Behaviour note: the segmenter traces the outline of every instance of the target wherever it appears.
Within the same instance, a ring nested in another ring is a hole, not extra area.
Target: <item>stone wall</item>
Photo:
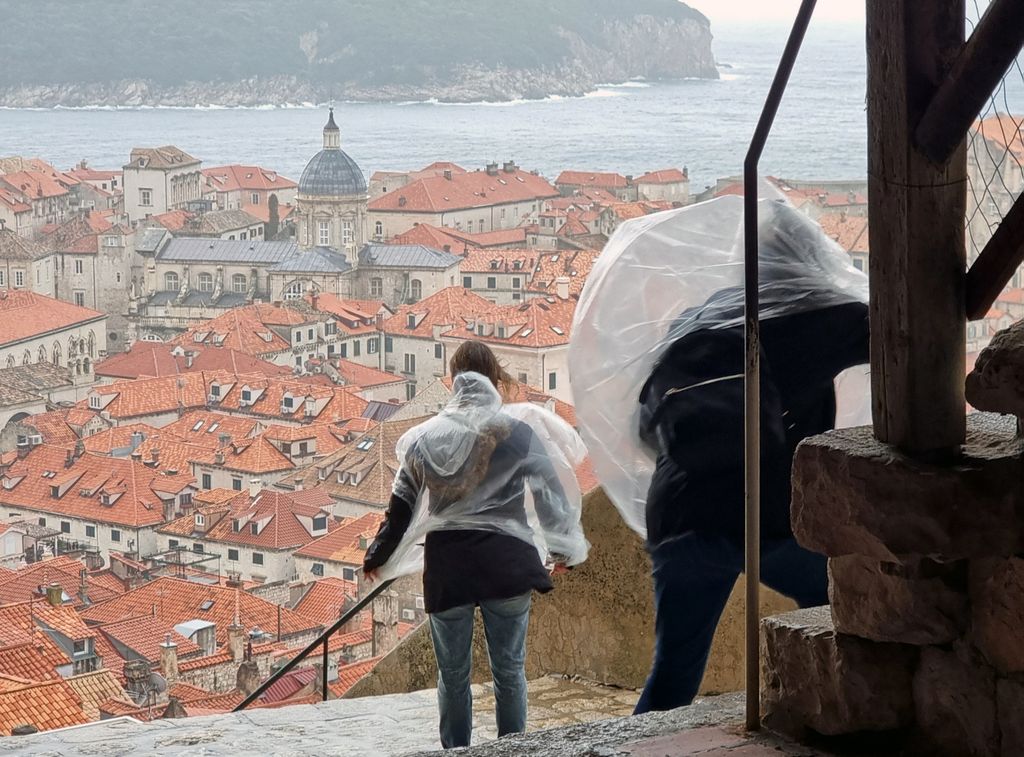
[[[627,528],[602,491],[594,490],[584,498],[584,527],[592,546],[588,561],[567,574],[555,576],[555,591],[545,595],[535,595],[528,640],[527,676],[531,679],[547,674],[563,674],[627,688],[642,688],[652,660],[654,619],[649,561],[640,538]],[[411,634],[346,694],[353,697],[406,692],[436,686],[436,669],[428,629],[426,623]],[[734,691],[743,687],[743,580],[739,580],[719,625],[701,691],[707,693]],[[478,627],[474,640],[474,682],[483,682],[490,679],[482,629]],[[761,610],[763,615],[792,608],[793,603],[765,589]]]
[[[1024,486],[1020,474],[1024,461],[1024,443],[1013,417],[978,412],[968,417],[966,442],[952,460],[912,459],[874,438],[870,428],[846,429],[806,440],[799,448],[794,464],[793,526],[800,543],[829,557],[831,607],[798,612],[766,620],[763,699],[769,725],[803,737],[822,735],[844,738],[883,734],[886,744],[904,744],[910,753],[937,755],[1024,755],[1024,729],[1019,725],[1024,699],[1024,646],[1021,642],[1024,613]],[[981,392],[972,393],[968,379],[968,398],[977,408],[987,404]]]

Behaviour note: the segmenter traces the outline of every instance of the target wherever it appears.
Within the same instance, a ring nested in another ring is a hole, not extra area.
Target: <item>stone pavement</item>
[[[333,701],[321,704],[250,710],[243,713],[142,723],[129,719],[117,719],[25,737],[0,738],[0,754],[27,757],[149,757],[154,754],[181,757],[313,757],[366,757],[438,754],[436,691],[427,690],[406,694]],[[660,757],[682,755],[745,757],[807,757],[821,753],[786,744],[767,735],[750,738],[735,725],[742,719],[742,695],[709,698],[687,708],[633,718],[627,717],[638,695],[634,692],[551,677],[530,682],[531,709],[528,734],[494,741],[493,700],[488,686],[474,686],[474,746],[451,753],[468,757]]]

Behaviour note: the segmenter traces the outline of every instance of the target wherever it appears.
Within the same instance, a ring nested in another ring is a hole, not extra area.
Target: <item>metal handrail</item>
[[[761,724],[759,695],[760,683],[759,613],[760,583],[760,350],[758,208],[758,165],[816,4],[816,0],[803,0],[792,29],[760,116],[744,162],[744,259],[745,345],[745,486],[746,658],[746,726],[748,730],[758,730]]]
[[[392,579],[381,583],[361,599],[334,623],[281,668],[275,672],[254,691],[232,710],[238,712],[244,710],[267,691],[270,687],[318,648],[322,646],[322,668],[321,672],[322,700],[326,702],[328,691],[328,646],[330,637],[351,620],[395,581]]]

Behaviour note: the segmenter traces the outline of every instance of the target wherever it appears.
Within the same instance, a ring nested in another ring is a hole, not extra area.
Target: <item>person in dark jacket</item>
[[[386,517],[364,558],[364,575],[372,581],[403,545],[422,534],[424,598],[437,663],[441,742],[444,749],[470,744],[473,706],[470,693],[471,653],[475,607],[481,607],[494,685],[499,736],[526,730],[525,645],[532,591],[546,593],[553,588],[549,572],[534,543],[534,532],[528,521],[526,496],[528,491],[553,565],[581,563],[587,552],[579,521],[579,505],[568,498],[548,451],[529,424],[504,411],[498,388],[515,385],[486,345],[470,341],[460,347],[452,358],[453,395],[443,413],[414,430],[406,449],[399,442],[401,464]]]
[[[699,689],[717,623],[744,564],[744,336],[742,322],[742,291],[734,288],[716,293],[703,305],[682,314],[670,332],[671,345],[662,356],[641,392],[641,438],[657,457],[646,506],[647,546],[652,561],[655,592],[656,636],[653,666],[634,713],[675,708],[691,703]],[[869,361],[868,308],[863,302],[829,301],[828,293],[804,289],[804,308],[761,320],[761,581],[805,607],[828,603],[826,559],[799,546],[790,530],[790,472],[796,447],[802,439],[834,427],[836,410],[835,379],[843,370]],[[785,291],[785,280],[771,281],[771,266],[761,269],[775,298]],[[793,276],[792,259],[784,275]]]

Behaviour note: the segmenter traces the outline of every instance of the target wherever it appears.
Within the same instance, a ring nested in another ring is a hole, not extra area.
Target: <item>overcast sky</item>
[[[701,11],[711,20],[713,29],[715,22],[728,21],[755,20],[761,21],[766,20],[792,21],[800,5],[800,0],[684,0],[687,4]],[[840,21],[864,21],[864,0],[819,0],[813,16],[817,20]]]

